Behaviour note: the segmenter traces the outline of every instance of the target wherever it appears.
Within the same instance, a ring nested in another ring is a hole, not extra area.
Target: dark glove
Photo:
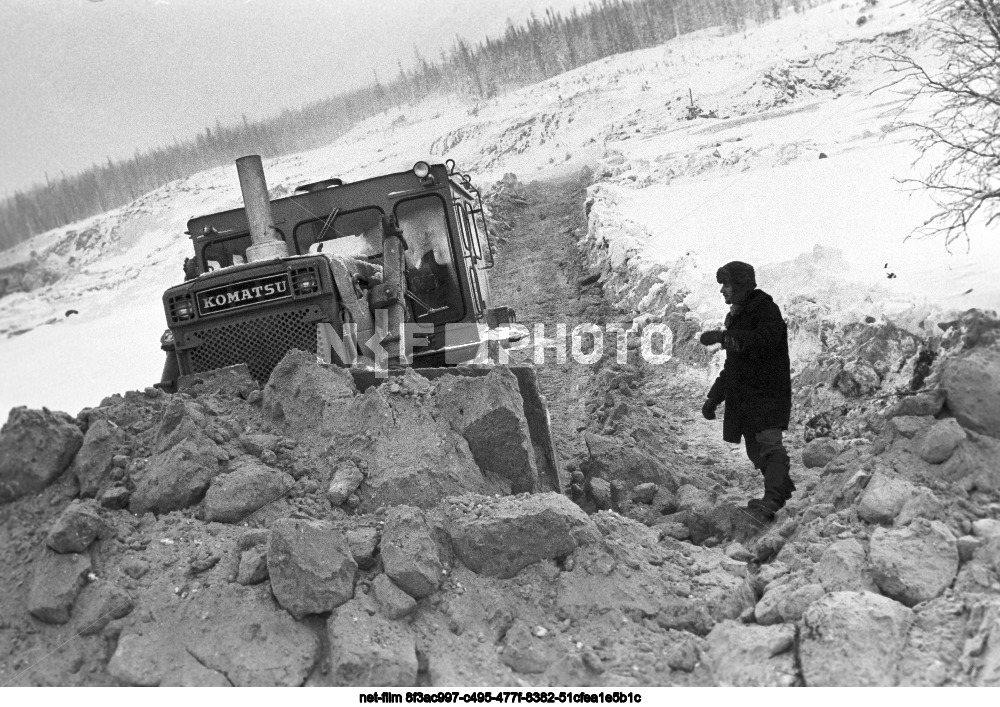
[[[707,400],[702,408],[702,413],[706,420],[714,420],[716,417],[715,410],[716,412],[717,403],[715,403],[711,400]]]
[[[723,343],[725,335],[724,331],[717,330],[712,331],[708,331],[701,334],[700,338],[700,342],[702,345],[709,346]]]

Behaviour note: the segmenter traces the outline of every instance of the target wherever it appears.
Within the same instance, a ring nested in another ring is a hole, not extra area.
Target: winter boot
[[[790,459],[786,453],[772,455],[768,458],[764,466],[764,482],[765,490],[763,498],[756,506],[770,510],[772,514],[785,505],[786,500],[790,498],[795,489],[789,474]]]

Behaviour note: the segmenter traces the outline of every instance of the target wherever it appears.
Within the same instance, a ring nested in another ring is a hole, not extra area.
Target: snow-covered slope
[[[265,162],[271,192],[285,194],[300,183],[336,175],[348,180],[409,167],[416,159],[451,157],[483,187],[512,171],[523,181],[552,176],[588,164],[597,169],[588,240],[618,272],[618,297],[629,300],[629,283],[662,272],[663,289],[681,293],[694,315],[711,322],[724,314],[713,273],[718,265],[732,259],[747,260],[759,268],[758,283],[782,304],[812,299],[839,318],[888,317],[910,327],[929,326],[949,309],[1000,306],[1000,288],[990,270],[1000,251],[995,239],[974,232],[971,251],[947,253],[940,241],[903,241],[933,207],[926,193],[909,193],[895,179],[916,176],[911,133],[893,128],[892,113],[900,94],[879,88],[889,83],[886,67],[864,60],[882,41],[907,41],[903,31],[920,23],[911,4],[875,8],[868,23],[856,25],[860,4],[845,7],[832,3],[738,35],[709,30],[650,49],[601,61],[486,103],[440,98],[369,119],[336,143],[318,150]],[[0,299],[0,412],[18,404],[75,411],[112,393],[142,387],[158,380],[163,358],[157,343],[165,325],[160,303],[161,291],[178,281],[190,244],[183,232],[187,218],[241,204],[234,166],[208,171],[165,186],[130,205],[38,237],[0,256],[0,267],[31,259],[62,276],[55,284]],[[691,100],[712,117],[686,120]]]

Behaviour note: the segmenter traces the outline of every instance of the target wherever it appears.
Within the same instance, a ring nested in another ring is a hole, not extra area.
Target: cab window
[[[450,240],[444,200],[438,196],[430,195],[400,202],[395,206],[395,215],[408,247],[405,253],[408,281],[408,288],[414,299],[411,303],[415,321],[420,322],[440,323],[459,320],[464,312],[459,282]]]
[[[356,258],[371,258],[382,253],[382,243],[381,220],[383,212],[374,206],[345,213],[335,211],[325,217],[300,223],[295,227],[294,236],[297,252],[301,254],[321,252]]]
[[[241,265],[247,262],[246,252],[252,243],[249,232],[232,237],[215,240],[205,246],[202,252],[202,265],[205,272],[236,265]]]

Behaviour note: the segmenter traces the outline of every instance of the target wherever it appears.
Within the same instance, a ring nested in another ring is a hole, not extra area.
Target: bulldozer
[[[270,200],[260,155],[251,155],[235,160],[245,206],[188,220],[187,229],[195,254],[185,262],[185,282],[165,290],[163,304],[168,327],[160,341],[167,358],[158,388],[173,393],[194,375],[242,364],[262,387],[283,357],[293,349],[313,353],[324,364],[348,368],[361,392],[412,367],[429,380],[445,375],[486,376],[497,358],[498,347],[510,347],[515,314],[509,306],[493,306],[487,272],[495,264],[481,196],[468,175],[460,173],[451,159],[439,165],[418,160],[411,169],[350,182],[336,177],[301,185],[289,196]],[[546,401],[539,391],[534,367],[509,366],[517,381],[540,475],[550,490],[563,491]]]

